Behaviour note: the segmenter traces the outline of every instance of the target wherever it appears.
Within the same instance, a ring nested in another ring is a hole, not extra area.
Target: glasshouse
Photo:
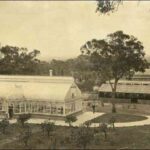
[[[4,75],[6,76],[0,76],[0,108],[1,114],[8,116],[10,118],[14,117],[19,114],[31,113],[30,114],[32,115],[41,116],[55,116],[64,117],[67,115],[73,114],[78,112],[82,112],[82,101],[81,92],[80,90],[75,83],[73,78],[71,77],[66,77],[44,76],[8,76]]]

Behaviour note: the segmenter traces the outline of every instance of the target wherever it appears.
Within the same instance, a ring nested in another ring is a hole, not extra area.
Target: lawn
[[[138,115],[134,115],[122,113],[107,113],[103,115],[95,118],[91,120],[91,122],[96,123],[105,123],[103,122],[108,123],[109,121],[112,117],[115,118],[115,122],[128,122],[139,121],[147,119],[146,117]]]
[[[138,148],[143,149],[150,148],[150,141],[149,143],[150,137],[150,126],[142,126],[140,127],[133,127],[123,128],[109,129],[107,132],[107,139],[104,138],[104,134],[98,129],[100,128],[94,128],[96,129],[91,128],[88,130],[95,131],[94,137],[90,140],[92,141],[88,143],[87,148],[92,149],[112,149],[127,148],[131,149],[135,148],[136,149]],[[11,141],[7,143],[2,143],[0,140],[0,149],[26,149],[24,148],[31,149],[50,149],[51,145],[51,141],[56,138],[56,142],[55,149],[81,149],[81,146],[76,144],[74,140],[70,140],[69,136],[70,137],[72,137],[72,132],[76,132],[78,128],[72,127],[66,127],[56,126],[55,130],[51,135],[50,137],[43,133],[41,129],[40,125],[31,125],[32,129],[36,131],[37,132],[33,132],[28,144],[28,147],[25,147],[23,142],[18,139],[14,140]],[[5,140],[17,135],[18,126],[14,125],[12,126],[14,127],[9,127],[8,131],[10,131],[10,129],[13,129],[13,132],[8,132],[5,136]],[[1,138],[2,134],[0,134]]]

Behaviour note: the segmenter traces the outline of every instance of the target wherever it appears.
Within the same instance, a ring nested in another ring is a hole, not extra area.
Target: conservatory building
[[[6,76],[0,76],[0,111],[1,115],[5,115],[9,117],[10,118],[14,117],[20,114],[26,114],[30,113],[32,116],[39,117],[64,117],[67,115],[73,114],[77,113],[82,112],[82,101],[81,92],[80,90],[75,83],[73,78],[71,77],[66,77],[44,76],[8,76],[4,75]]]

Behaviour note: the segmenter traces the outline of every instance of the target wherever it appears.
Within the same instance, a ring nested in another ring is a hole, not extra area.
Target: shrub
[[[7,119],[3,119],[0,123],[0,128],[3,134],[7,133],[6,132],[6,127],[7,129],[9,125],[9,121]]]
[[[90,127],[91,125],[91,121],[87,121],[83,124],[87,127]]]
[[[76,116],[71,115],[67,115],[69,116],[66,116],[65,122],[69,124],[69,126],[72,126],[72,123],[76,121],[77,120]]]
[[[106,123],[103,123],[99,125],[100,131],[104,133],[105,139],[106,141],[107,137],[107,133],[108,127]]]
[[[19,115],[17,119],[18,123],[22,123],[20,124],[24,127],[25,122],[30,119],[31,115],[29,114],[22,114],[20,115]]]
[[[22,142],[23,140],[24,145],[27,146],[28,146],[28,143],[30,139],[32,134],[31,127],[27,124],[25,125],[24,126],[24,127],[21,132],[20,135],[20,137],[19,137]]]
[[[91,132],[93,131],[88,128],[83,126],[82,126],[80,127],[79,127],[76,133],[75,141],[78,146],[82,146],[83,149],[86,149],[88,143],[89,144],[90,143],[94,136],[93,132]]]
[[[101,140],[100,134],[95,134],[94,137],[94,143],[97,145],[101,144],[100,143],[100,139]]]
[[[115,129],[115,125],[116,119],[113,115],[109,120],[109,122],[113,127],[113,129]]]
[[[50,136],[50,132],[54,131],[55,126],[54,122],[52,122],[48,121],[48,122],[41,123],[41,127],[44,135],[45,132],[47,132],[47,136],[49,137]]]

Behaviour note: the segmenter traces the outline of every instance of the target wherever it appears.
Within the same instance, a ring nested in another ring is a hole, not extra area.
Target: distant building
[[[6,75],[2,76],[1,74],[0,79],[0,110],[1,114],[7,114],[10,118],[16,116],[20,114],[30,113],[32,116],[39,117],[58,117],[62,118],[66,116],[67,115],[74,114],[80,112],[82,112],[82,101],[81,92],[80,90],[75,83],[73,78],[71,77],[66,77],[44,76],[10,76]]]
[[[117,87],[116,95],[116,99],[125,99],[130,101],[131,99],[131,102],[137,102],[139,100],[150,100],[150,69],[148,69],[143,73],[137,73],[133,76],[132,80],[119,80]],[[104,99],[106,98],[110,98],[111,96],[112,91],[109,83],[104,83],[106,84],[101,84],[103,85],[96,90],[99,92],[99,97]]]

